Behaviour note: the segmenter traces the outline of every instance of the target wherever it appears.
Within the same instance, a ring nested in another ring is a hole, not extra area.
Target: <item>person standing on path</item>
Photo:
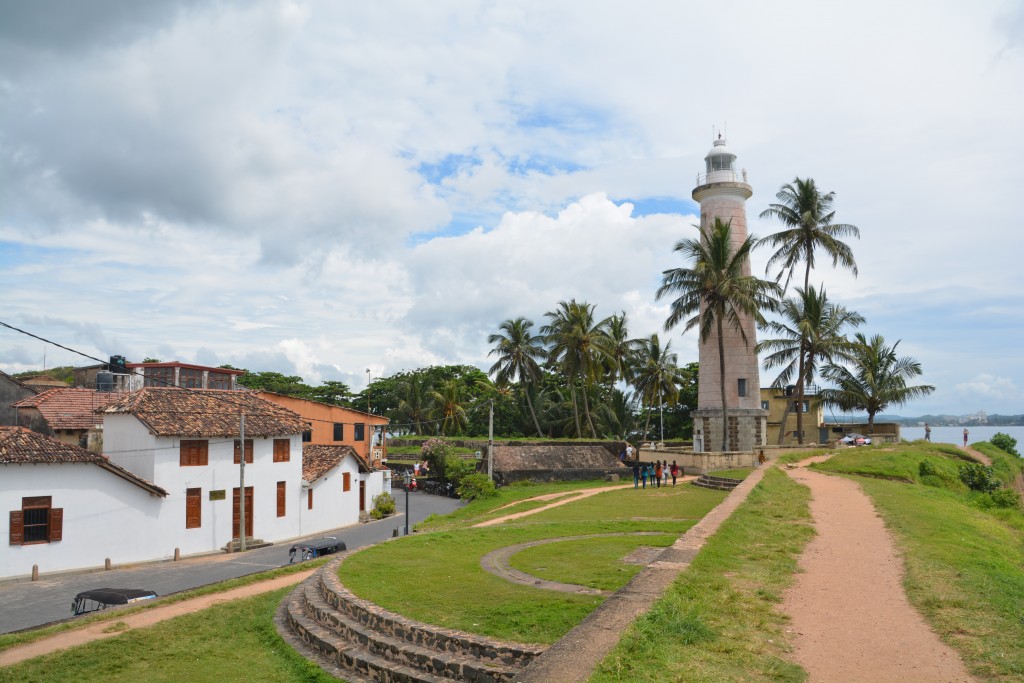
[[[648,466],[641,466],[640,469],[641,469],[642,487],[645,490],[647,486],[648,472]]]
[[[931,429],[927,422],[924,426],[925,440],[929,442],[931,441]]]
[[[669,468],[667,460],[663,460],[662,465],[662,470],[663,484],[666,488],[668,486]]]
[[[634,462],[632,468],[634,480],[634,487],[636,490],[639,486],[640,474],[640,466],[638,462]]]
[[[964,428],[963,433],[963,444],[965,448],[966,448],[968,444],[968,440],[969,432],[967,428]]]
[[[679,469],[677,465],[676,461],[673,461],[670,470],[672,478],[672,483],[673,487],[676,486],[677,480],[679,473]]]
[[[657,487],[660,488],[662,479],[662,466],[660,461],[654,461],[656,462],[654,473]]]
[[[631,460],[633,459],[634,449],[632,445],[627,442],[627,445],[625,451],[626,455],[626,459]]]

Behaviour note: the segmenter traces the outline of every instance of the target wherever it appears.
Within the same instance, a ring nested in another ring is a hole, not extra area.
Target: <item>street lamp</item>
[[[403,477],[405,485],[405,535],[409,536],[409,518],[410,514],[409,503],[409,489],[412,476],[408,470],[403,473]]]

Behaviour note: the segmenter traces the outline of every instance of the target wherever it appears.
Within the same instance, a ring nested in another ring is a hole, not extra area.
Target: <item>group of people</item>
[[[676,485],[680,470],[675,460],[670,466],[666,461],[656,461],[652,464],[636,461],[633,465],[634,488],[646,488],[649,480],[652,487],[668,486],[668,477],[671,476],[673,486]]]

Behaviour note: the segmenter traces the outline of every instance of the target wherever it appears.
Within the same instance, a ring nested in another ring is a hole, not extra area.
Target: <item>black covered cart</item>
[[[80,592],[82,593],[77,594],[72,604],[73,615],[78,615],[104,609],[110,606],[131,604],[156,598],[157,594],[153,590],[120,588],[104,588]]]
[[[297,543],[290,548],[289,554],[290,558],[289,563],[295,562],[297,556],[302,561],[315,558],[324,555],[332,554],[346,550],[346,544],[334,537],[326,537]]]

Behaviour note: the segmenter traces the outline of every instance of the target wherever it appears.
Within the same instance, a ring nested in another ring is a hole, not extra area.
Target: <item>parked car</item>
[[[861,434],[855,433],[850,433],[843,437],[839,442],[848,445],[860,446],[865,445],[871,445],[871,439]]]
[[[125,605],[156,598],[157,594],[151,590],[141,589],[111,588],[102,588],[78,593],[72,604],[72,611],[75,616],[89,612],[101,610],[114,605]]]

